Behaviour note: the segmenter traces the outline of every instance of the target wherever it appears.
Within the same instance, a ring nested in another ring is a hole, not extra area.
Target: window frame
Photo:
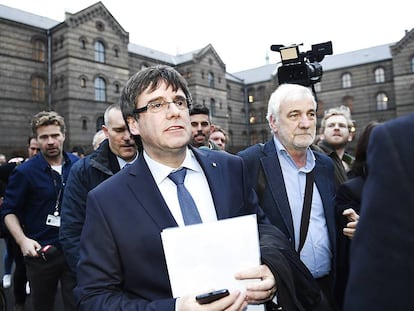
[[[341,78],[342,88],[351,88],[352,86],[352,77],[351,73],[347,72],[343,74],[342,74]]]
[[[379,111],[383,111],[388,110],[388,105],[389,99],[388,95],[384,92],[378,92],[376,96],[376,110]]]
[[[102,40],[97,40],[94,45],[95,59],[95,61],[101,63],[105,63],[105,46]]]
[[[107,98],[106,94],[107,86],[106,80],[103,77],[99,76],[97,77],[96,77],[94,81],[95,97],[95,101],[104,102],[106,102]]]
[[[375,83],[385,83],[385,71],[383,67],[377,67],[374,71],[374,77]]]
[[[45,44],[43,40],[37,38],[33,40],[33,59],[36,60],[34,61],[45,62],[46,57],[45,56],[46,49]]]

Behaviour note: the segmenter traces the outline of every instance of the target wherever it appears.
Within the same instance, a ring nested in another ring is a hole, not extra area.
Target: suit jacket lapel
[[[164,200],[146,163],[142,154],[141,154],[131,168],[129,172],[127,183],[127,187],[129,188],[137,202],[135,203],[142,206],[161,230],[168,227],[174,227],[178,226],[174,218]]]
[[[273,140],[267,142],[264,146],[263,152],[265,156],[261,158],[261,163],[264,174],[269,186],[273,199],[275,202],[276,208],[278,208],[289,231],[291,237],[294,237],[294,230],[292,217],[285,186],[282,172],[279,160],[277,156],[275,146]]]
[[[335,231],[335,225],[334,221],[335,217],[335,211],[333,207],[334,203],[334,197],[327,195],[333,191],[328,188],[333,187],[333,181],[329,179],[329,174],[327,171],[328,167],[322,161],[318,161],[319,157],[315,153],[316,159],[318,162],[315,166],[315,183],[317,187],[321,197],[328,229],[332,244],[334,242],[334,238],[336,234]]]
[[[222,219],[230,217],[228,207],[223,206],[223,202],[225,202],[223,195],[226,193],[223,190],[229,186],[224,184],[225,179],[222,175],[225,170],[222,166],[220,169],[221,164],[215,161],[209,157],[210,153],[203,153],[194,148],[190,147],[193,151],[196,157],[206,176],[210,189],[216,212],[218,219]]]

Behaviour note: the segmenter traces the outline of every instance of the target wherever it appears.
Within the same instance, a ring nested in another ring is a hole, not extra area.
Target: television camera
[[[325,55],[332,55],[332,41],[311,45],[311,50],[304,52],[299,52],[299,46],[304,44],[287,46],[281,45],[271,45],[271,50],[279,52],[281,56],[282,63],[277,72],[279,84],[288,83],[300,84],[307,87],[311,86],[314,91],[314,84],[321,81],[323,72],[322,65],[319,63],[324,59]]]

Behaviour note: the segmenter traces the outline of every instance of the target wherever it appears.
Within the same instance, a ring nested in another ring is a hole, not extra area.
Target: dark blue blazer
[[[258,144],[250,147],[238,153],[244,160],[248,169],[250,179],[252,183],[252,187],[257,190],[259,198],[259,204],[273,225],[279,228],[288,238],[294,247],[294,233],[293,222],[280,163],[276,152],[276,148],[273,139],[263,144]],[[315,171],[315,182],[320,193],[324,209],[333,256],[333,260],[335,256],[336,237],[334,204],[335,196],[334,169],[331,158],[321,153],[314,152],[316,158]],[[259,185],[261,178],[265,185]],[[260,177],[260,173],[265,176]]]
[[[368,174],[362,195],[360,219],[351,246],[350,273],[345,298],[344,310],[396,310],[413,310],[414,250],[414,167],[413,162],[414,156],[414,113],[385,123],[376,127],[371,134],[367,152]]]
[[[81,238],[80,260],[78,266],[78,286],[75,291],[82,310],[175,310],[175,302],[172,295],[160,234],[163,229],[178,226],[164,200],[141,153],[135,163],[102,183],[90,192],[87,201],[86,219]],[[242,159],[234,155],[217,151],[207,151],[193,150],[207,178],[216,210],[219,219],[257,213],[258,209],[257,197],[247,182],[247,177]]]

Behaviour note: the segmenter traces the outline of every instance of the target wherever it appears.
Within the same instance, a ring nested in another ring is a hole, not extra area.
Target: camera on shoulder
[[[325,55],[332,55],[332,41],[312,45],[311,50],[304,52],[299,52],[299,46],[304,44],[287,46],[281,45],[272,45],[270,50],[279,52],[281,56],[282,65],[279,67],[277,72],[279,84],[288,83],[299,84],[307,87],[312,86],[316,83],[321,81],[323,72],[322,65],[319,63],[324,59]]]

